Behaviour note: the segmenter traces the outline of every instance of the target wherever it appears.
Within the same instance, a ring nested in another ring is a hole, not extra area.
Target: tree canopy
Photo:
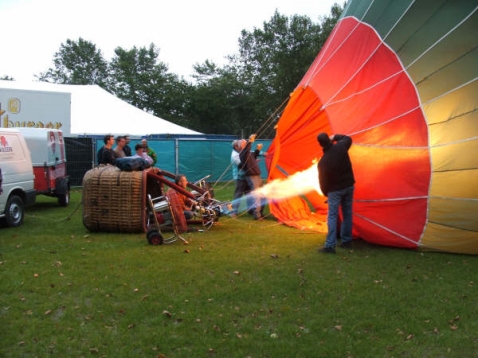
[[[75,84],[79,85],[96,84],[102,87],[106,87],[106,82],[109,76],[108,69],[108,62],[104,59],[100,50],[96,48],[95,44],[85,40],[80,37],[78,41],[67,39],[65,44],[61,44],[60,49],[54,56],[54,68],[47,69],[47,71],[36,76],[40,81],[51,82],[62,84]]]

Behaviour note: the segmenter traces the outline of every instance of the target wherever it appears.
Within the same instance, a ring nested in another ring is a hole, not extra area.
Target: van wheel
[[[21,225],[24,217],[24,205],[23,201],[20,197],[16,195],[12,195],[7,202],[5,212],[5,218],[7,225],[11,227],[15,227]]]
[[[68,191],[67,193],[58,195],[58,202],[60,206],[67,206],[69,204],[70,198],[70,192]]]

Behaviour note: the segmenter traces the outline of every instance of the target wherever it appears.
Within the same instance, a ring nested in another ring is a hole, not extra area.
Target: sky
[[[107,62],[112,59],[116,46],[128,50],[133,48],[148,47],[152,42],[159,50],[159,60],[167,65],[170,72],[188,79],[193,72],[193,65],[210,60],[219,65],[226,64],[225,56],[238,53],[238,40],[242,30],[253,31],[254,28],[262,28],[264,22],[269,22],[276,10],[282,15],[306,15],[314,22],[320,22],[320,17],[330,15],[330,10],[335,2],[343,6],[343,1],[331,0],[243,0],[239,1],[217,0],[175,0],[171,1],[149,0],[9,0],[0,0],[0,77],[9,76],[18,81],[36,81],[35,75],[54,67],[53,63],[54,55],[68,39],[76,41],[80,38],[95,44]]]

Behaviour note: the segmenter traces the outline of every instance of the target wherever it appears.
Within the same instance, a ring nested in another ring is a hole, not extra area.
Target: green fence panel
[[[168,171],[175,174],[185,174],[189,181],[193,182],[209,175],[208,181],[232,181],[231,157],[232,149],[232,141],[228,140],[176,139],[148,139],[148,145],[156,152],[158,159],[156,166],[161,169]],[[261,177],[266,180],[267,174],[264,156],[258,159],[261,172]],[[271,140],[259,140],[255,143],[263,143],[263,152],[266,152]],[[104,144],[102,139],[96,139],[94,153]],[[130,145],[133,150],[135,145],[141,141],[132,139]],[[96,158],[93,162],[97,163]]]
[[[148,138],[148,146],[156,152],[158,160],[157,159],[156,167],[176,174],[175,155],[175,148],[176,144],[174,140],[160,140],[162,141],[150,140]]]

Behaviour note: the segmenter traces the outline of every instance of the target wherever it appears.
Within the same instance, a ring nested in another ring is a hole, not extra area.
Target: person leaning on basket
[[[153,165],[153,160],[147,153],[143,151],[143,145],[139,143],[135,145],[135,155],[133,155],[133,158],[141,158],[148,162],[149,165]]]
[[[157,155],[153,149],[148,146],[148,142],[147,139],[143,139],[142,138],[141,143],[143,147],[143,150],[146,154],[152,158],[153,162],[152,166],[156,166],[157,160]]]

